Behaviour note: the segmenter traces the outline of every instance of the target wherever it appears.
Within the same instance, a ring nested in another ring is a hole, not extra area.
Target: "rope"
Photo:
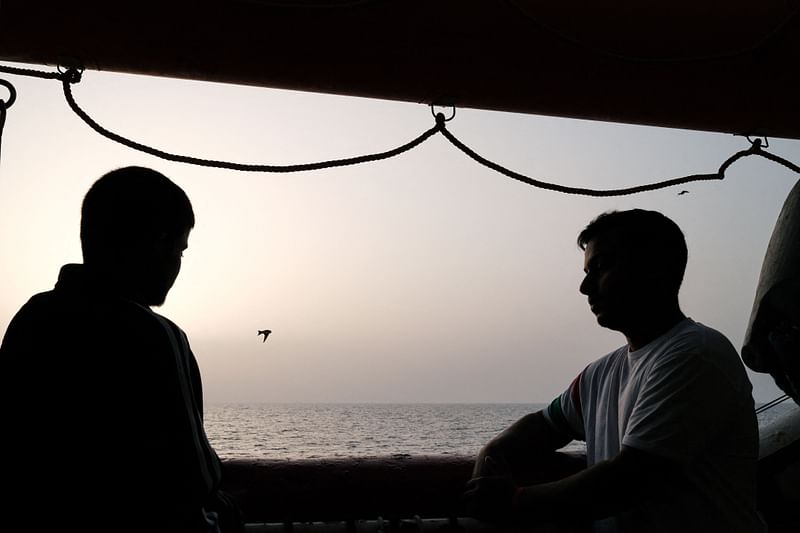
[[[777,163],[796,173],[800,173],[800,166],[764,150],[761,139],[749,140],[751,145],[749,149],[737,152],[722,163],[716,173],[695,174],[632,187],[605,190],[566,186],[535,179],[511,170],[481,156],[458,139],[447,129],[445,123],[454,117],[455,111],[448,119],[441,113],[434,113],[435,125],[414,139],[396,148],[382,152],[348,158],[292,165],[249,164],[199,158],[171,153],[136,142],[104,128],[88,115],[77,103],[72,93],[71,85],[81,81],[82,71],[76,68],[55,72],[44,72],[0,65],[0,72],[61,80],[65,98],[69,106],[85,123],[102,136],[128,147],[166,160],[202,166],[249,172],[290,173],[353,165],[395,157],[416,147],[437,133],[441,133],[451,144],[478,163],[508,177],[537,188],[568,194],[601,197],[624,196],[657,190],[690,182],[724,180],[727,169],[739,159],[755,155]],[[3,121],[6,114],[3,109]]]
[[[722,163],[717,172],[712,174],[696,174],[667,180],[651,184],[626,188],[602,190],[566,186],[537,180],[508,169],[479,155],[464,144],[443,127],[441,132],[451,143],[468,156],[479,163],[495,171],[527,184],[540,188],[568,194],[583,195],[597,197],[623,196],[656,190],[690,182],[716,180],[721,180],[725,178],[725,173],[732,164],[741,158],[755,155],[764,157],[778,163],[795,172],[800,174],[800,167],[778,156],[764,151],[761,147],[761,139],[752,140],[750,149],[737,152]]]
[[[5,101],[0,100],[0,154],[1,156],[2,142],[2,135],[5,122],[6,118],[7,112]]]
[[[758,414],[767,410],[789,399],[789,395],[783,395],[761,406],[755,410],[755,413]]]
[[[168,153],[130,140],[103,128],[78,106],[71,92],[71,84],[80,81],[80,74],[75,68],[67,71],[62,80],[65,98],[75,113],[95,131],[108,138],[131,148],[168,160],[204,166],[254,172],[297,172],[357,164],[385,159],[399,155],[419,145],[433,135],[439,132],[457,148],[477,162],[497,172],[537,188],[569,194],[603,197],[630,195],[698,181],[723,180],[728,167],[741,158],[753,155],[758,155],[779,163],[800,174],[800,167],[782,158],[763,151],[760,138],[752,141],[749,149],[738,152],[726,160],[715,174],[698,174],[671,179],[652,184],[619,189],[602,190],[571,187],[541,181],[510,170],[479,155],[455,137],[446,127],[445,123],[453,118],[454,114],[447,119],[442,113],[435,113],[436,124],[417,138],[395,149],[380,153],[344,159],[304,164],[279,166],[271,165],[245,164],[202,159]]]
[[[249,164],[205,159],[169,153],[128,139],[106,129],[100,125],[78,106],[72,94],[70,84],[75,82],[68,78],[64,78],[62,82],[65,97],[70,108],[88,125],[94,130],[107,138],[130,148],[167,160],[195,165],[241,171],[254,172],[289,173],[353,165],[390,158],[401,154],[419,145],[437,132],[440,128],[438,124],[411,141],[397,148],[378,153],[348,158],[311,163],[288,165]]]
[[[0,65],[0,72],[24,76],[35,77],[43,79],[63,79],[63,72],[52,72],[40,71],[32,69],[27,69],[2,65]]]
[[[780,157],[765,151],[761,150],[756,154],[767,159],[777,163],[796,173],[800,173],[800,166]]]
[[[6,80],[0,79],[0,85],[6,88],[9,93],[8,99],[4,100],[0,99],[0,149],[2,146],[2,135],[7,115],[7,111],[14,103],[16,99],[16,91],[14,86]]]
[[[719,180],[725,178],[721,171],[714,174],[697,174],[668,180],[652,184],[619,189],[601,190],[566,186],[537,180],[508,169],[481,156],[465,145],[443,127],[442,133],[453,145],[475,161],[495,171],[522,182],[538,188],[569,194],[599,197],[621,196],[655,190],[689,182],[709,180]],[[722,165],[730,165],[731,159],[743,157],[750,150],[736,154]]]

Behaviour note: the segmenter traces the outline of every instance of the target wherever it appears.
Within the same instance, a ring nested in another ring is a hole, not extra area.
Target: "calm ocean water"
[[[545,404],[220,404],[206,406],[205,425],[209,439],[221,458],[249,457],[254,458],[287,459],[400,455],[473,455],[492,437],[526,414],[541,409]],[[789,400],[759,416],[761,424],[767,423],[776,416],[795,406]],[[566,448],[572,450],[583,450],[583,443],[574,442]]]
[[[473,455],[487,441],[510,424],[526,414],[541,408],[542,404],[221,404],[206,407],[205,424],[209,439],[221,457],[298,458],[373,456],[404,454],[413,455]]]

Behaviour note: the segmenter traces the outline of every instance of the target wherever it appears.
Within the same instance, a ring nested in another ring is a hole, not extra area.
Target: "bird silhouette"
[[[690,192],[686,190],[683,190],[679,192],[678,195],[682,195],[687,194]]]
[[[257,336],[258,335],[264,335],[264,338],[262,342],[265,342],[267,338],[271,333],[271,330],[267,329],[268,330],[258,330]]]

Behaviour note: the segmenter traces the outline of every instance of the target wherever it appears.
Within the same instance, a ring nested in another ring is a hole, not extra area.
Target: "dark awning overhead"
[[[0,60],[55,65],[75,58],[91,69],[136,73],[478,108],[775,137],[800,138],[800,112],[797,103],[800,82],[800,3],[781,0],[706,2],[683,0],[656,3],[637,0],[537,2],[530,0],[483,1],[473,0],[282,0],[65,2],[61,1],[3,0],[0,4]]]

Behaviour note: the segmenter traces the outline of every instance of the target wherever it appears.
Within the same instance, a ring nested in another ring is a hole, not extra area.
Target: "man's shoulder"
[[[95,330],[98,335],[102,336],[106,333],[125,337],[129,343],[134,343],[163,335],[164,331],[181,332],[180,328],[170,320],[147,307],[132,301],[120,298],[95,298],[82,294],[55,290],[34,294],[17,312],[9,327],[18,327],[30,324],[45,323],[62,329]]]
[[[686,317],[673,328],[674,335],[679,336],[712,336],[726,338],[720,331],[701,322],[696,321],[690,317]]]
[[[37,293],[30,297],[24,305],[20,309],[20,311],[34,311],[45,308],[53,304],[55,297],[55,290],[50,290]]]
[[[724,357],[732,357],[738,360],[738,353],[726,335],[714,328],[687,318],[662,338],[661,346],[669,352],[682,353],[694,353],[701,356]]]
[[[674,372],[674,368],[683,368],[685,372],[694,376],[698,379],[722,383],[726,382],[736,390],[749,394],[752,387],[738,352],[725,334],[711,327],[687,318],[687,323],[681,325],[672,337],[666,340],[658,356],[653,362],[653,371]]]
[[[28,299],[17,311],[13,317],[8,327],[11,329],[22,326],[27,323],[45,319],[56,308],[54,292],[53,290],[35,294]]]
[[[135,306],[146,316],[146,319],[177,331],[182,332],[181,328],[173,321],[165,316],[155,311],[151,308],[140,304],[131,302]]]
[[[125,322],[128,328],[141,331],[143,335],[150,337],[169,337],[175,335],[183,335],[183,331],[171,320],[147,307],[132,301],[126,300],[119,305],[116,311],[121,321]]]

